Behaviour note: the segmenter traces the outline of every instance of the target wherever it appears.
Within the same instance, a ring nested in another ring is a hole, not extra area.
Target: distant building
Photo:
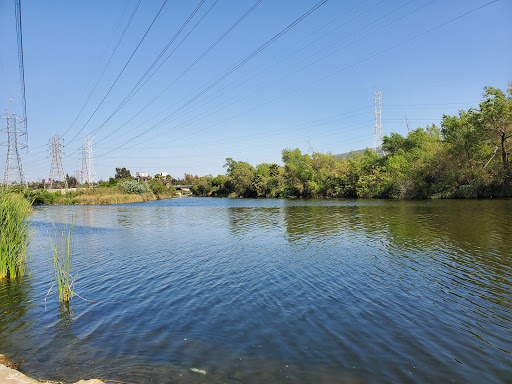
[[[136,178],[139,182],[142,181],[147,182],[150,178],[149,174],[148,173],[140,172],[136,172]]]

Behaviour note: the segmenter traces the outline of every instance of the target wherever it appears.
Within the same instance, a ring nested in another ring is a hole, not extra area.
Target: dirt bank
[[[59,384],[62,382],[39,380],[33,379],[14,369],[16,366],[12,360],[8,357],[0,354],[0,384],[39,384],[43,383],[50,384]],[[91,379],[89,380],[80,380],[74,384],[105,384],[101,381],[96,379]]]

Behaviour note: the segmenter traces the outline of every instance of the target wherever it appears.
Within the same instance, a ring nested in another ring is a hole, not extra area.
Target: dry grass
[[[129,194],[122,192],[119,188],[107,187],[109,188],[102,187],[89,189],[81,189],[76,192],[68,193],[61,198],[58,204],[71,205],[95,205],[116,204],[133,203],[156,200],[158,198],[152,193],[146,193],[142,195],[134,194]]]

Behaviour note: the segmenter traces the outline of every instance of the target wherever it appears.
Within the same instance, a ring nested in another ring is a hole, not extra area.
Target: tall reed
[[[31,204],[18,194],[12,193],[5,189],[0,189],[0,278],[14,280],[24,275],[26,266],[27,254],[27,249],[31,234],[29,227],[28,218],[31,212]]]
[[[74,281],[71,275],[71,270],[74,248],[74,235],[75,227],[72,222],[70,226],[66,224],[64,229],[59,232],[53,223],[54,233],[53,239],[50,235],[49,240],[52,251],[53,261],[51,264],[52,270],[57,287],[59,296],[59,301],[62,303],[68,303],[73,298],[74,292]]]

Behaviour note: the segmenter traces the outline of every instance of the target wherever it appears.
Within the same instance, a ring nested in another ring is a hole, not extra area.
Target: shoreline
[[[0,383],[25,384],[62,384],[62,381],[53,381],[41,379],[35,379],[28,376],[17,370],[18,365],[14,363],[12,359],[8,356],[0,354]],[[85,380],[79,380],[73,384],[105,384],[104,382],[98,379],[87,379]]]

